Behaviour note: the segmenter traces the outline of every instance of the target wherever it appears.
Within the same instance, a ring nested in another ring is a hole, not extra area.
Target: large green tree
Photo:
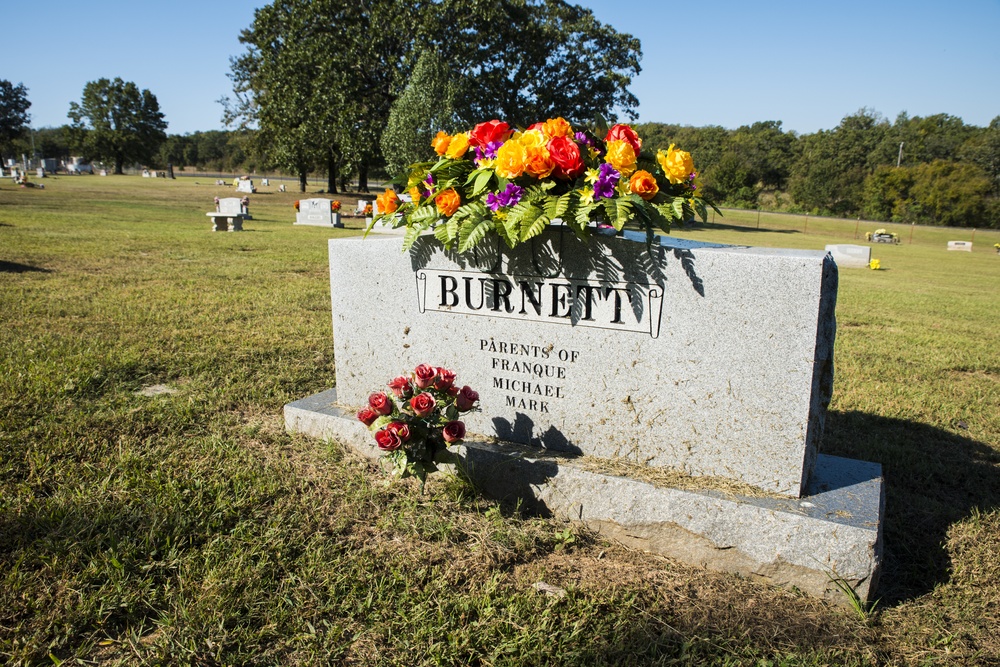
[[[10,81],[0,79],[0,157],[10,154],[12,142],[20,136],[28,125],[30,117],[27,111],[31,105],[27,97],[27,90],[22,82],[14,86]]]
[[[430,130],[427,121],[412,126],[412,136],[402,136],[415,112],[428,98],[421,81],[410,78],[422,55],[435,52],[440,75],[455,93],[452,108],[440,114],[467,125],[495,118],[522,125],[559,114],[577,123],[621,111],[632,116],[637,102],[627,89],[632,74],[638,73],[639,42],[598,23],[589,11],[559,0],[279,0],[256,12],[253,25],[240,36],[248,51],[231,62],[235,99],[226,101],[226,121],[259,129],[258,149],[279,157],[282,167],[299,170],[326,166],[333,190],[335,170],[345,168],[357,170],[360,189],[365,189],[368,166],[379,159],[383,136],[397,101],[401,99],[389,147],[414,147]]]
[[[80,103],[71,102],[69,112],[77,148],[88,158],[97,159],[114,164],[114,173],[121,174],[125,163],[150,163],[166,137],[165,130],[167,126],[155,96],[147,89],[140,90],[133,82],[126,82],[119,78],[112,80],[102,78],[85,85]]]

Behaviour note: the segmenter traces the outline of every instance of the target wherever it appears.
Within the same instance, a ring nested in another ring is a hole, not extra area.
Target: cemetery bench
[[[243,231],[242,222],[246,219],[252,219],[248,210],[249,201],[245,198],[225,198],[217,200],[216,211],[205,214],[212,219],[213,225],[212,231]]]

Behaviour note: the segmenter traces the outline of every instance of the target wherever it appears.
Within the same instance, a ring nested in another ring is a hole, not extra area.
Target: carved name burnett
[[[501,275],[459,271],[420,269],[416,273],[419,312],[430,311],[546,322],[578,326],[646,333],[654,338],[658,337],[662,307],[663,287],[656,284],[533,276]]]

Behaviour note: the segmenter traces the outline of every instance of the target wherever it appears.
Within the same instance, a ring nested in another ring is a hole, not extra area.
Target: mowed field
[[[390,484],[383,473],[342,446],[284,433],[281,406],[334,384],[326,240],[361,233],[361,219],[348,217],[345,231],[293,226],[295,199],[320,195],[268,190],[253,195],[244,233],[211,233],[213,198],[235,194],[210,178],[75,177],[44,178],[45,189],[22,189],[0,180],[0,664],[651,665],[1000,664],[1000,259],[993,247],[1000,233],[976,229],[973,253],[945,251],[948,240],[972,240],[972,231],[760,214],[729,210],[713,224],[675,230],[679,237],[739,244],[821,249],[883,226],[900,234],[902,244],[872,246],[884,270],[840,270],[835,388],[823,451],[882,463],[886,481],[885,564],[873,611],[834,606],[750,578],[714,573],[612,544],[578,526],[527,516],[479,495],[456,479],[434,478],[422,496],[413,480]],[[537,581],[563,588],[564,598],[537,593]],[[145,396],[140,389],[165,384],[173,393]],[[339,196],[348,213],[358,197]]]

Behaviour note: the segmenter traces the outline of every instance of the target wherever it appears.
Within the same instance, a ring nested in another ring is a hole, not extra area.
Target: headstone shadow
[[[974,439],[921,423],[856,412],[831,412],[827,414],[823,448],[824,453],[877,462],[882,465],[885,484],[884,562],[879,587],[872,599],[881,598],[883,605],[898,604],[925,594],[949,579],[952,565],[946,546],[950,527],[978,511],[984,513],[1000,508],[1000,452]]]
[[[46,268],[12,262],[4,261],[0,260],[0,273],[16,273],[35,272],[52,273],[52,270]]]

